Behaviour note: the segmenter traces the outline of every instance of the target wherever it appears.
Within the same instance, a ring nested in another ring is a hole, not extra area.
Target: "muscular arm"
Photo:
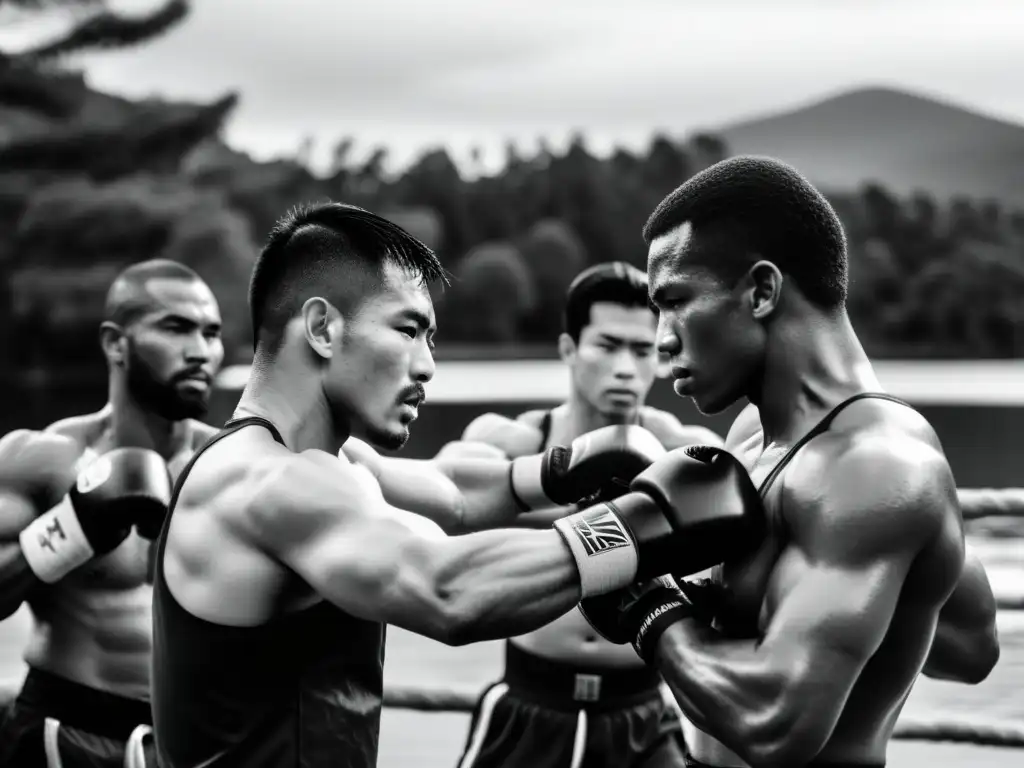
[[[941,457],[910,459],[896,447],[857,448],[835,465],[816,509],[806,510],[809,528],[796,533],[783,558],[799,558],[801,570],[784,584],[774,584],[768,599],[777,603],[761,642],[731,640],[690,619],[668,627],[657,648],[657,664],[689,720],[752,764],[805,764],[825,746],[863,669],[885,637],[909,569],[921,548],[940,533],[955,499],[952,488],[936,490],[935,478]]]
[[[43,512],[47,503],[55,503],[73,481],[72,467],[79,454],[78,446],[72,441],[59,435],[18,430],[0,438],[0,620],[11,616],[41,583],[26,561],[19,540],[20,532]]]
[[[470,422],[459,441],[447,444],[435,458],[444,473],[450,476],[452,471],[458,471],[465,465],[462,460],[489,457],[503,457],[513,458],[537,453],[542,447],[543,438],[537,426],[543,415],[543,411],[528,411],[513,419],[494,413],[485,413]],[[672,414],[652,408],[645,408],[641,422],[667,450],[694,444],[721,446],[723,441],[716,433],[704,427],[684,425]],[[556,520],[575,510],[575,506],[564,506],[522,513],[510,518],[506,515],[499,517],[497,523],[490,522],[495,518],[486,518],[485,524],[469,523],[468,528],[490,527],[494,525],[537,528],[548,527]],[[475,522],[478,515],[471,515]]]
[[[30,568],[23,554],[19,541],[19,534],[37,515],[35,508],[29,499],[19,493],[7,491],[0,491],[0,621],[14,614],[40,582]]]
[[[509,463],[512,458],[540,453],[541,435],[535,426],[524,420],[513,420],[499,414],[486,413],[473,420],[464,431],[462,439],[448,444],[432,460],[416,460],[381,457],[369,444],[350,438],[342,450],[350,459],[367,467],[377,478],[385,497],[390,504],[428,518],[450,533],[485,530],[499,527],[546,526],[568,512],[570,508],[527,513],[524,518],[512,495],[509,482]]]
[[[669,413],[651,408],[645,410],[642,425],[657,437],[667,451],[690,445],[703,445],[719,447],[723,445],[722,439],[710,429],[700,426],[682,424],[677,417]],[[550,526],[556,520],[574,511],[575,507],[561,507],[521,514],[516,519],[515,525],[525,527],[543,527]]]
[[[515,420],[496,413],[485,413],[471,421],[464,431],[460,440],[447,444],[434,460],[480,457],[503,457],[511,459],[536,453],[543,449],[543,436],[537,425],[545,412],[533,410],[522,413]],[[558,519],[574,511],[576,506],[562,506],[522,513],[502,524],[512,527],[548,528]]]
[[[410,514],[387,504],[364,468],[337,461],[326,454],[307,453],[284,461],[260,492],[252,516],[259,545],[295,571],[322,596],[354,615],[395,625],[453,645],[515,635],[541,627],[574,607],[580,598],[579,575],[573,558],[558,532],[505,530],[450,537],[409,524]]]
[[[377,480],[388,503],[396,507],[429,518],[449,534],[513,525],[520,511],[512,494],[509,475],[510,459],[467,454],[453,450],[431,460],[402,459],[382,456],[366,443],[350,438],[341,450],[349,459],[367,468]]]
[[[992,589],[982,563],[974,553],[968,551],[961,576],[953,593],[942,608],[932,646],[922,674],[937,679],[973,684],[979,683],[986,679],[998,661],[1000,652],[996,622],[996,604]]]

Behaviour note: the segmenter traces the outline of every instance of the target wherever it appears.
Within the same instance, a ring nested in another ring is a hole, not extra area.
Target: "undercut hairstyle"
[[[644,272],[624,262],[609,262],[590,267],[579,274],[572,282],[568,289],[564,309],[564,330],[577,344],[583,329],[591,322],[591,311],[594,304],[604,302],[620,305],[631,308],[636,307],[651,308],[648,295],[648,280]]]
[[[395,223],[356,206],[333,202],[297,206],[277,222],[254,265],[249,287],[249,302],[255,348],[273,354],[281,344],[288,321],[297,316],[308,297],[319,296],[329,301],[347,318],[355,316],[364,301],[383,289],[385,265],[389,263],[420,277],[426,285],[439,280],[448,285],[448,275],[432,250]]]
[[[105,302],[104,319],[125,327],[153,309],[153,299],[146,289],[146,284],[152,279],[174,279],[189,282],[203,282],[199,275],[190,268],[178,262],[166,259],[153,259],[131,265],[119,273],[108,290]]]
[[[794,168],[773,158],[742,156],[724,160],[695,175],[671,193],[656,207],[642,230],[646,244],[688,222],[693,228],[695,249],[687,251],[687,263],[703,268],[732,286],[757,260],[766,259],[792,278],[803,295],[814,304],[831,311],[844,305],[848,288],[847,242],[840,220],[826,198]]]

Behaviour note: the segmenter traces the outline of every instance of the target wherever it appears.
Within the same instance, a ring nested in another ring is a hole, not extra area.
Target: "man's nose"
[[[201,333],[190,334],[184,351],[184,355],[187,362],[205,362],[210,360],[211,356],[211,340]]]
[[[423,383],[430,381],[434,377],[436,370],[436,364],[432,353],[428,345],[423,344],[421,349],[414,359],[411,373],[413,380]]]
[[[613,369],[613,374],[616,378],[628,380],[634,378],[637,373],[637,362],[632,351],[626,349],[622,349],[615,355]]]
[[[678,335],[675,331],[670,323],[661,315],[659,319],[657,331],[657,352],[663,357],[671,357],[677,355],[681,350],[681,342]]]

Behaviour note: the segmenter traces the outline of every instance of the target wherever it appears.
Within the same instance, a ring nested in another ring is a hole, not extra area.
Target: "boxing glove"
[[[593,628],[605,639],[616,644],[632,643],[640,658],[650,660],[650,650],[665,627],[684,618],[693,618],[708,626],[713,623],[722,588],[708,579],[689,581],[664,575],[645,583],[639,583],[606,594],[589,597],[581,610]]]
[[[661,510],[678,536],[673,539],[674,557],[669,568],[659,573],[673,573],[677,578],[692,574],[750,552],[762,542],[767,532],[767,519],[762,500],[747,471],[737,458],[723,448],[693,445],[674,450],[636,477],[630,485],[631,493],[616,502],[620,507],[653,503]]]
[[[709,578],[690,580],[676,576],[673,581],[693,606],[694,616],[709,626],[713,624],[723,605],[724,593],[722,585]]]
[[[173,479],[167,465],[163,464],[163,469],[166,485],[161,481],[159,473],[160,468],[155,459],[161,458],[152,452],[149,457],[153,464],[144,478],[152,482],[131,492],[130,496],[134,511],[135,529],[139,536],[149,541],[155,541],[160,535],[169,510],[170,499],[173,492]]]
[[[666,453],[658,438],[642,427],[634,425],[612,425],[579,436],[570,446],[553,446],[543,453],[516,458],[510,464],[510,483],[513,496],[522,510],[526,511],[572,504],[604,488],[619,486],[624,493],[632,479]]]
[[[635,584],[608,594],[588,598],[587,610],[584,614],[590,623],[605,639],[618,644],[631,643],[641,659],[650,663],[658,640],[668,626],[686,618],[699,618],[697,609],[671,576],[665,575],[647,582]]]
[[[151,531],[153,521],[166,515],[171,493],[170,478],[165,461],[154,451],[135,448],[119,448],[100,456],[79,473],[73,486],[61,501],[22,530],[19,538],[22,551],[28,565],[40,580],[46,583],[54,583],[98,555],[109,553],[126,539],[133,524],[140,523]]]
[[[603,575],[583,543],[585,538],[577,529],[592,517],[610,516],[628,532],[633,542],[636,565],[636,581],[646,581],[666,573],[691,574],[749,551],[764,539],[767,523],[761,499],[746,470],[733,455],[722,449],[705,446],[688,446],[671,452],[634,478],[627,495],[556,522],[574,555],[581,573],[581,582],[588,580],[580,606],[581,611],[589,620],[587,596],[611,592],[619,586],[608,587],[609,579]],[[627,566],[616,564],[616,576]],[[575,537],[567,536],[570,531],[577,532]],[[606,600],[600,608],[608,608]]]

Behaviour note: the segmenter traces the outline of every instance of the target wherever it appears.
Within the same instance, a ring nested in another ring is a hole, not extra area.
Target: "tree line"
[[[665,194],[693,174],[729,155],[729,148],[715,136],[700,134],[682,140],[659,134],[640,152],[619,148],[606,157],[593,154],[580,134],[559,152],[543,145],[529,155],[509,146],[499,172],[465,174],[442,147],[426,151],[406,169],[389,173],[385,147],[358,154],[352,139],[340,140],[330,170],[316,175],[298,157],[260,164],[222,144],[217,135],[239,96],[230,93],[207,105],[133,102],[96,93],[63,64],[66,53],[93,48],[141,45],[186,19],[188,3],[172,0],[141,18],[115,14],[96,2],[17,0],[26,14],[45,6],[80,7],[63,35],[16,54],[0,51],[0,227],[0,266],[8,296],[0,311],[7,361],[37,378],[64,366],[97,371],[96,324],[109,278],[128,263],[161,255],[192,265],[214,287],[225,316],[229,361],[245,361],[251,349],[244,292],[252,260],[275,219],[297,202],[331,199],[358,204],[396,220],[434,247],[453,276],[451,288],[434,291],[440,326],[439,355],[462,343],[504,349],[522,345],[554,346],[565,288],[580,270],[599,261],[622,260],[643,267],[647,253],[639,233],[646,217]],[[850,312],[870,354],[876,357],[1007,358],[1024,353],[1024,215],[990,200],[936,199],[924,192],[900,199],[875,183],[856,190],[824,190],[847,228],[851,275]]]

